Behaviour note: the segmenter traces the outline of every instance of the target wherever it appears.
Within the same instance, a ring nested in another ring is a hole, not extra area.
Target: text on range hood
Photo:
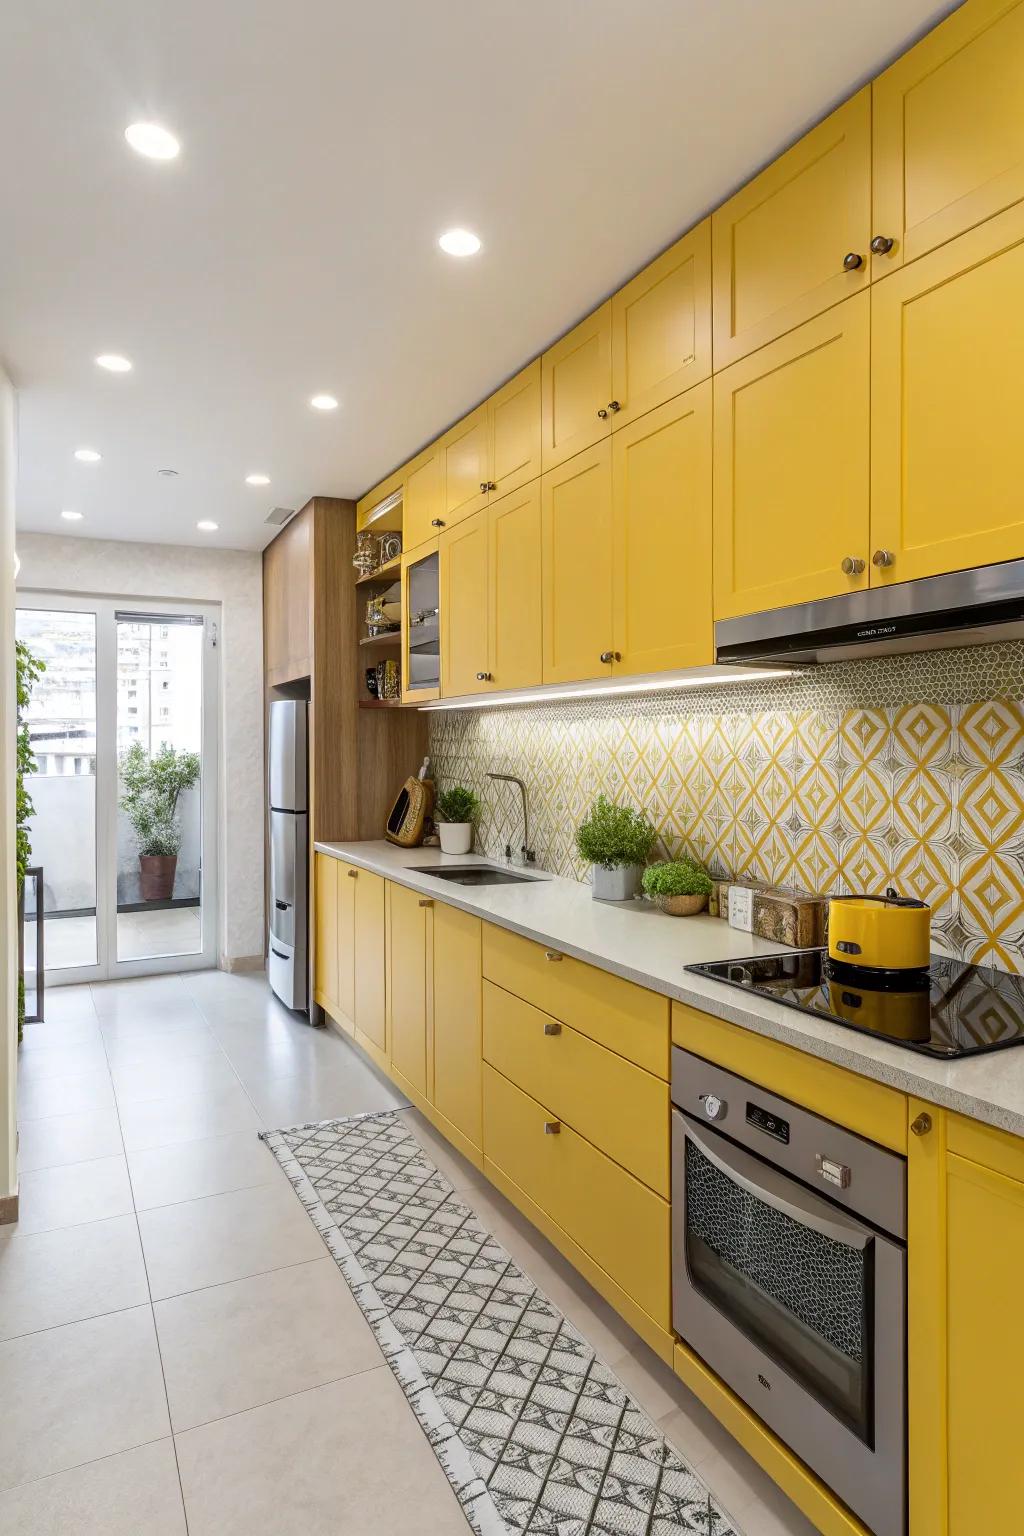
[[[715,622],[716,662],[721,663],[804,665],[1024,638],[1024,563],[1022,559],[852,593]]]

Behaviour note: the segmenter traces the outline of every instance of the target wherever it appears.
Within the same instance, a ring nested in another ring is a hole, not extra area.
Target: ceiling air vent
[[[264,521],[270,525],[280,527],[287,523],[295,514],[295,509],[279,506],[273,508]]]

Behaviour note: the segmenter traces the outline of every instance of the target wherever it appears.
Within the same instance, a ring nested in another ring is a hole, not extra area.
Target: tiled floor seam
[[[30,1488],[38,1484],[106,1462],[142,1449],[148,1446],[161,1444],[167,1441],[173,1441],[173,1431],[166,1434],[98,1456],[47,1471],[19,1482],[0,1487],[0,1497],[6,1494]]]
[[[370,1375],[388,1366],[382,1353],[380,1363],[341,1375],[268,1398],[225,1414],[215,1416],[180,1429],[172,1429],[172,1438],[181,1438],[193,1432],[207,1428],[211,1425],[230,1421],[292,1399],[299,1398],[345,1381],[351,1381],[358,1377]]]

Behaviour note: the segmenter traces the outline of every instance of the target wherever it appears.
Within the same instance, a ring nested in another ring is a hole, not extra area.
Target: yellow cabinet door
[[[613,435],[613,600],[614,672],[629,675],[709,664],[714,660],[712,605],[712,384],[710,379],[630,424]]]
[[[338,902],[339,866],[337,859],[317,852],[315,859],[314,893],[315,909],[314,919],[315,927],[314,996],[316,1002],[334,1017],[338,1011],[338,982],[339,948]]]
[[[862,588],[868,583],[870,408],[870,295],[865,291],[714,376],[714,598],[716,619],[803,602]],[[855,562],[848,574],[842,566],[847,558]]]
[[[500,497],[539,477],[541,470],[541,363],[538,357],[494,394],[487,403],[491,498]]]
[[[612,305],[610,299],[542,355],[542,470],[547,472],[583,450],[599,442],[610,430],[612,391],[611,345]]]
[[[485,403],[447,432],[441,440],[444,522],[449,526],[487,505],[491,477],[490,470],[488,409]]]
[[[490,689],[488,603],[488,512],[484,510],[442,534],[439,541],[442,639],[441,648],[442,694],[449,697],[484,692]]]
[[[482,1149],[481,1060],[481,920],[448,905],[438,903],[433,910],[433,1102],[437,1112],[477,1149]]]
[[[424,541],[436,535],[443,522],[443,486],[441,453],[438,445],[434,444],[413,460],[406,470],[403,493],[403,549],[408,552]]]
[[[386,1050],[385,974],[385,882],[381,877],[360,868],[354,875],[353,961],[354,1019],[357,1032],[379,1051]]]
[[[892,274],[872,289],[872,474],[871,545],[882,564],[871,566],[872,582],[900,581],[1024,556],[1024,432],[1020,429],[1024,392],[1020,362],[1024,352],[1024,202]]]
[[[353,866],[340,861],[334,861],[337,865],[337,985],[338,1021],[352,1031],[355,1017],[355,894],[359,871]]]
[[[390,1062],[419,1094],[428,1095],[427,1063],[428,921],[432,902],[405,887],[389,882],[389,943],[390,985],[388,991],[388,1013],[390,1024]]]
[[[542,675],[541,481],[534,481],[492,503],[487,513],[489,526],[487,602],[490,631],[488,651],[491,686],[496,689],[516,689],[540,683]]]
[[[543,606],[543,682],[562,682],[610,675],[613,655],[612,626],[611,443],[606,441],[575,456],[571,461],[543,475],[541,485]]]
[[[871,87],[865,87],[744,187],[712,215],[714,368],[719,370],[863,288],[869,280],[871,226]]]
[[[710,376],[712,364],[711,337],[711,222],[707,218],[634,278],[612,297],[612,427],[614,432]]]
[[[1019,0],[969,0],[873,82],[873,236],[894,244],[874,258],[874,276],[913,260],[1024,198],[1024,4]]]

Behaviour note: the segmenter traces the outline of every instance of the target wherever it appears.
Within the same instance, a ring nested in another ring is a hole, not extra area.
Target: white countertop
[[[414,871],[417,867],[496,863],[476,855],[446,856],[435,848],[404,849],[383,840],[347,843],[315,843],[316,850],[337,857],[713,1015],[933,1103],[1024,1136],[1024,1046],[951,1063],[933,1059],[684,970],[688,964],[779,953],[779,946],[729,927],[723,920],[707,917],[672,918],[643,901],[616,904],[593,901],[589,886],[531,870],[531,883],[469,888]]]

